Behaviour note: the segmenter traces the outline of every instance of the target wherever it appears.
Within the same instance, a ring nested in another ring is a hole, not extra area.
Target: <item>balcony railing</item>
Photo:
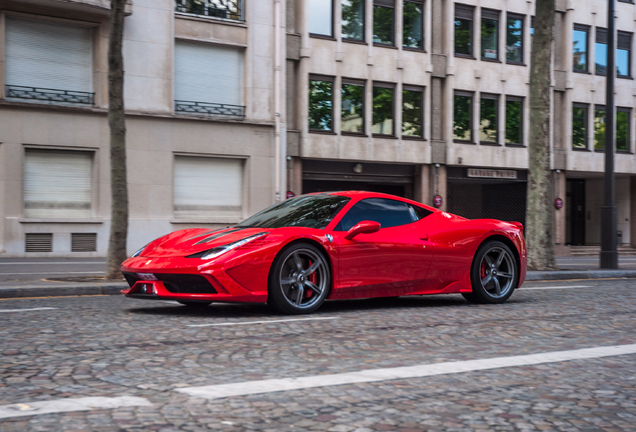
[[[5,97],[47,102],[52,103],[62,103],[88,105],[94,105],[94,93],[74,91],[56,89],[28,87],[24,86],[5,85]]]
[[[175,10],[178,12],[187,13],[196,15],[227,19],[240,21],[244,21],[242,6],[243,0],[175,0]]]
[[[222,116],[245,117],[245,106],[200,102],[175,100],[175,112],[181,113],[199,114],[213,116],[218,115]]]

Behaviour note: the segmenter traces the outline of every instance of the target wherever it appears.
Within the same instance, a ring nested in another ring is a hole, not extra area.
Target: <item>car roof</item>
[[[374,192],[354,190],[349,191],[320,192],[317,193],[309,194],[307,195],[332,195],[343,196],[357,199],[370,198],[383,198],[394,199],[402,201],[428,209],[435,212],[439,211],[439,210],[425,204],[405,198],[389,194]]]

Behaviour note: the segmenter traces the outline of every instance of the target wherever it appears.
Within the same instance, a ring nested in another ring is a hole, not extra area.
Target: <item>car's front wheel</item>
[[[320,307],[328,294],[331,282],[330,275],[330,270],[327,260],[321,251],[313,245],[306,243],[296,243],[285,248],[279,253],[273,264],[269,279],[268,304],[280,312],[287,314],[296,314],[311,313]]]
[[[481,245],[476,254],[471,269],[471,277],[472,293],[463,293],[463,296],[470,302],[495,304],[505,302],[512,294],[518,282],[518,264],[515,256],[508,246],[501,242],[494,240],[490,240]]]

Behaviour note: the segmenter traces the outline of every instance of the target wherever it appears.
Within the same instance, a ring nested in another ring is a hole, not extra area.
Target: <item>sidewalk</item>
[[[49,273],[35,273],[32,269],[31,273],[7,273],[14,270],[16,265],[24,265],[27,259],[22,258],[20,263],[9,260],[0,260],[0,264],[4,263],[0,272],[0,299],[34,297],[78,296],[85,295],[118,295],[122,289],[128,287],[125,281],[109,281],[101,280],[97,268],[103,268],[102,263],[96,260],[80,262],[76,261],[70,262],[51,262],[41,259],[31,262],[41,268],[45,265],[50,266],[58,266]],[[557,258],[558,271],[528,271],[526,281],[545,281],[614,278],[636,278],[636,257],[620,257],[618,270],[603,270],[599,268],[598,258],[592,257],[585,257],[575,258]],[[19,279],[3,277],[9,275],[21,275]],[[81,265],[80,270],[92,270],[90,271],[70,271]],[[82,276],[76,275],[82,272]]]

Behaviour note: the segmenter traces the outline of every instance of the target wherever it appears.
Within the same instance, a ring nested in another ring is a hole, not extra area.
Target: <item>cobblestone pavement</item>
[[[194,324],[220,324],[287,319],[260,305],[213,305],[197,312],[169,302],[153,302],[109,296],[0,300],[0,310],[47,308],[51,309],[0,313],[0,405],[92,396],[134,396],[146,398],[153,405],[27,416],[0,420],[0,431],[233,431],[256,430],[279,431],[499,431],[636,431],[636,355],[629,355],[361,384],[354,384],[209,400],[189,397],[173,390],[180,387],[222,384],[274,378],[298,377],[373,369],[636,343],[636,279],[527,283],[504,306],[469,305],[458,295],[326,303],[315,317],[334,319],[231,326],[187,327]],[[529,288],[565,286],[577,288],[534,290]]]

